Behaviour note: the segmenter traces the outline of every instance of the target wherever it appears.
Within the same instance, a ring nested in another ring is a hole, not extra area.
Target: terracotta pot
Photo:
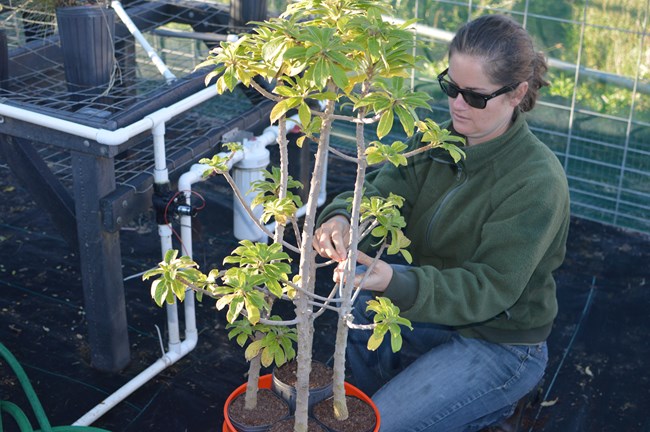
[[[368,403],[372,408],[376,417],[376,423],[373,432],[378,432],[380,427],[380,414],[370,397],[354,386],[346,382],[344,386],[347,395],[356,397]],[[239,432],[232,424],[229,419],[228,413],[228,409],[233,399],[246,391],[247,384],[244,383],[232,392],[224,404],[224,421],[222,427],[222,432]],[[265,388],[270,390],[272,383],[272,374],[268,374],[260,377],[258,385],[260,389]]]
[[[295,421],[295,417],[291,416],[280,421],[274,424],[268,431],[271,432],[278,427],[279,429],[276,430],[286,431],[286,428],[289,427],[293,428]],[[321,432],[328,432],[326,428],[318,423],[315,419],[309,417],[308,422],[308,432],[314,432],[316,431]]]

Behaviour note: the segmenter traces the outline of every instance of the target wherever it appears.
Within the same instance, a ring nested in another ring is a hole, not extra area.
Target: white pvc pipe
[[[123,8],[121,2],[115,0],[111,2],[111,6],[133,36],[142,46],[150,59],[167,81],[168,84],[177,78],[169,69],[158,55],[152,46],[148,42]]]
[[[88,426],[153,378],[166,368],[172,365],[194,349],[198,341],[198,332],[196,327],[195,304],[194,293],[188,289],[184,304],[185,330],[185,340],[180,340],[178,312],[176,303],[167,306],[167,317],[169,337],[169,350],[162,357],[76,421],[73,425]],[[165,184],[168,180],[164,142],[165,126],[164,119],[171,115],[174,110],[192,103],[184,100],[149,117],[154,139],[154,150],[156,182]],[[228,169],[241,165],[245,166],[251,163],[244,158],[251,155],[251,146],[257,150],[274,142],[278,133],[278,126],[270,126],[265,129],[262,135],[244,143],[244,150],[235,152],[228,163]],[[191,202],[191,188],[193,183],[204,180],[203,174],[210,166],[199,164],[195,164],[179,178],[179,191],[185,194],[188,206]],[[191,216],[181,216],[181,237],[185,255],[192,256]],[[161,242],[161,250],[163,257],[172,247],[172,232],[169,224],[161,224],[158,229]],[[326,195],[323,180],[319,197],[319,206],[324,203]],[[302,206],[298,211],[300,215],[304,214],[306,207]],[[228,152],[221,152],[221,156],[228,156]],[[253,165],[258,165],[260,161],[252,161]]]
[[[214,88],[210,86],[168,107],[159,110],[129,125],[114,131],[91,127],[13,106],[5,104],[0,104],[0,116],[6,116],[66,133],[96,141],[101,144],[112,146],[122,144],[131,138],[152,128],[159,123],[168,121],[175,116],[182,113],[207,100],[218,95]]]
[[[196,347],[198,340],[198,332],[196,326],[194,293],[189,290],[186,294],[184,305],[185,329],[185,338],[181,342],[180,337],[178,310],[176,303],[166,305],[166,310],[168,329],[168,351],[154,363],[121,387],[76,421],[73,425],[77,426],[89,426],[111,409],[156,376],[165,369],[172,365],[189,353]],[[170,225],[159,225],[159,233],[161,240],[161,250],[164,255],[172,246]],[[191,246],[191,227],[190,229],[190,239],[183,238],[183,242]]]
[[[169,180],[169,175],[167,167],[165,144],[165,123],[161,122],[152,129],[154,156],[154,182],[157,184],[166,184]]]
[[[631,89],[635,84],[635,80],[627,77],[590,68],[583,67],[577,64],[567,62],[554,58],[547,58],[548,66],[563,70],[573,72],[578,68],[584,75],[606,81],[615,85]],[[419,35],[446,42],[451,42],[455,33],[420,24],[414,23],[410,27]],[[384,21],[398,25],[405,24],[406,20],[394,17],[383,16]],[[637,86],[638,91],[645,93],[650,93],[650,85],[639,82]]]
[[[174,347],[180,343],[180,330],[177,306],[175,302],[172,304],[165,304],[168,328],[168,343],[170,347]],[[158,230],[161,246],[161,255],[164,257],[167,251],[173,247],[172,238],[172,227],[168,224],[158,224]]]
[[[180,324],[177,303],[166,304],[166,311],[168,330],[168,350],[162,357],[76,421],[73,425],[87,426],[91,424],[162,371],[179,360],[195,348],[198,341],[198,332],[196,326],[194,292],[187,290],[184,305],[185,329],[185,339],[181,342],[180,333]],[[166,166],[165,133],[165,122],[154,122],[153,131],[155,168],[154,175],[156,184],[165,184],[169,182],[168,173]],[[158,229],[161,246],[161,253],[163,257],[173,247],[171,226],[167,224],[159,224]],[[181,224],[186,226],[182,231],[182,242],[191,248],[191,222],[183,219]],[[164,118],[171,111],[165,110],[159,117]]]
[[[162,371],[175,363],[194,349],[198,341],[198,332],[196,326],[194,293],[189,290],[186,294],[184,305],[185,329],[185,338],[181,342],[180,337],[178,310],[176,303],[166,305],[168,332],[168,350],[163,356],[142,372],[136,376],[76,421],[73,425],[84,426],[90,425],[107,412],[157,375]],[[163,258],[167,251],[173,247],[171,226],[167,224],[159,224],[158,229],[161,245],[161,251]],[[155,128],[154,134],[154,150],[156,161],[160,159],[160,152],[165,160],[164,135],[164,123]],[[182,228],[182,242],[189,246],[191,252],[191,225],[189,230]],[[168,181],[162,173],[159,179],[163,184]],[[182,225],[189,225],[187,221]]]
[[[136,376],[115,392],[105,399],[99,404],[72,424],[75,426],[86,426],[90,425],[116,405],[157,375],[162,371],[175,363],[194,349],[197,343],[197,334],[195,330],[193,333],[186,332],[186,339],[179,345],[179,349],[175,351],[169,351],[141,373]]]
[[[122,144],[132,137],[151,129],[153,133],[155,166],[154,176],[156,183],[165,183],[169,182],[166,162],[164,137],[165,131],[165,122],[176,116],[219,94],[210,86],[167,107],[159,110],[134,123],[114,131],[90,127],[9,105],[0,103],[0,116],[5,116],[84,138],[96,141],[101,144],[113,146]],[[167,317],[169,336],[169,351],[154,363],[76,421],[73,425],[88,426],[162,371],[179,360],[195,348],[198,340],[198,333],[196,327],[194,294],[186,295],[184,304],[185,320],[185,339],[181,342],[180,337],[178,313],[176,304],[167,306]],[[172,247],[171,230],[170,225],[159,225],[159,232],[163,256]],[[191,246],[191,231],[184,241]],[[118,3],[116,10],[118,14],[121,7]]]
[[[75,422],[73,426],[87,426],[91,424],[127,397],[161,372],[178,361],[194,349],[198,341],[198,335],[195,316],[195,299],[192,291],[188,290],[184,303],[185,325],[185,339],[172,347],[171,340],[179,338],[176,336],[172,337],[171,332],[172,327],[178,329],[178,325],[170,325],[170,343],[169,351],[149,367],[131,380]],[[183,174],[179,180],[179,190],[185,194],[188,205],[191,197],[191,184],[203,180],[202,174],[210,167],[206,165],[194,164],[188,172]],[[192,251],[191,224],[191,216],[181,216],[181,236],[185,254],[191,257]],[[172,246],[171,228],[167,225],[159,225],[159,232],[161,239],[161,248],[163,256]],[[241,160],[241,156],[235,155],[234,159]]]
[[[455,33],[447,31],[442,30],[421,24],[413,23],[408,27],[415,30],[418,35],[421,35],[444,41],[449,42],[453,39]],[[386,16],[382,16],[383,20],[392,24],[396,25],[400,25],[405,24],[406,20],[394,17]]]

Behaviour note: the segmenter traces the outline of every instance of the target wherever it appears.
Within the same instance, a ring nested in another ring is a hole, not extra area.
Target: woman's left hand
[[[393,269],[389,264],[381,260],[377,260],[370,273],[366,272],[357,274],[355,277],[354,285],[357,286],[363,281],[362,289],[379,292],[384,292],[388,286],[393,274]],[[361,251],[357,251],[357,264],[361,264],[368,267],[373,263],[374,259]],[[346,262],[342,260],[336,268],[334,272],[334,280],[337,284],[342,280]]]

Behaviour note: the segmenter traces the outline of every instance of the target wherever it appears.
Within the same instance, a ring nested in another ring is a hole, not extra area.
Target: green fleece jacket
[[[409,249],[414,259],[413,266],[404,271],[395,271],[384,294],[400,308],[402,316],[416,322],[428,322],[451,326],[467,337],[479,337],[496,343],[529,344],[543,342],[549,334],[557,311],[556,286],[552,273],[563,262],[570,219],[569,191],[564,170],[552,151],[531,133],[523,115],[519,115],[510,129],[498,138],[475,146],[465,147],[466,159],[455,165],[446,153],[436,149],[422,153],[409,160],[408,166],[399,168],[387,164],[367,175],[366,196],[387,196],[390,191],[406,198],[402,213],[406,221],[405,235],[412,241]],[[336,197],[320,214],[319,223],[337,214],[347,214],[349,192]],[[412,149],[420,146],[420,136],[416,135],[410,142]]]

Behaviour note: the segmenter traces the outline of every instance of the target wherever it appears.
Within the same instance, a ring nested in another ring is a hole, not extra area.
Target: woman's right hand
[[[346,260],[349,241],[350,222],[344,215],[336,215],[326,221],[315,231],[312,244],[317,253],[324,258],[332,259],[338,262]]]

